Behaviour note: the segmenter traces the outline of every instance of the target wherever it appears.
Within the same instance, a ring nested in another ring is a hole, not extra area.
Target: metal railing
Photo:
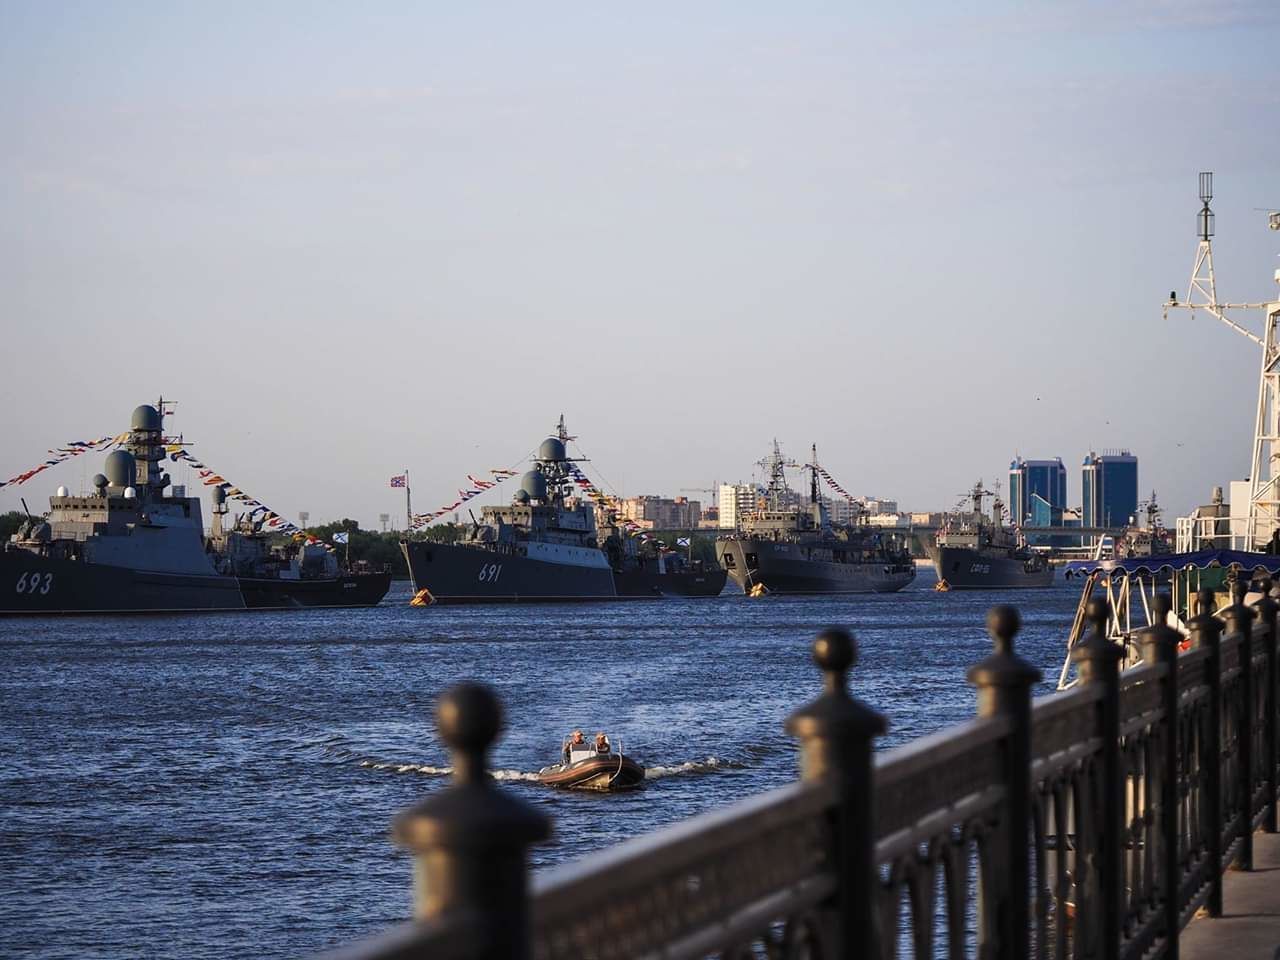
[[[1188,650],[1180,652],[1181,633],[1161,625],[1142,633],[1144,663],[1122,673],[1120,647],[1106,638],[1107,605],[1096,599],[1087,611],[1091,629],[1075,646],[1080,685],[1034,701],[1031,692],[1041,673],[1013,651],[1020,618],[1012,607],[995,607],[987,617],[994,652],[968,672],[977,692],[977,718],[875,756],[872,741],[885,730],[885,718],[847,693],[846,675],[857,657],[852,637],[841,629],[821,633],[813,647],[826,689],[786,722],[802,746],[799,781],[565,865],[529,882],[526,850],[551,832],[547,819],[498,788],[485,771],[485,753],[501,729],[501,705],[486,687],[465,684],[444,694],[436,712],[441,735],[453,750],[454,783],[397,818],[393,835],[416,854],[416,920],[330,955],[335,960],[526,958],[664,958],[993,957],[1178,957],[1178,934],[1201,906],[1213,917],[1222,914],[1222,874],[1229,865],[1251,870],[1253,830],[1276,831],[1277,717],[1277,603],[1266,580],[1258,604],[1244,605],[1244,583],[1234,584],[1233,604],[1213,617],[1213,593],[1202,590]],[[1167,623],[1169,598],[1155,598],[1157,623]]]

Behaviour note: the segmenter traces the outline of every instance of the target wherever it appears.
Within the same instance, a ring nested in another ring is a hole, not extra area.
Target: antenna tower
[[[1276,328],[1280,320],[1280,301],[1257,303],[1223,303],[1218,300],[1212,254],[1214,219],[1210,206],[1213,194],[1212,172],[1202,172],[1199,177],[1202,206],[1197,219],[1199,242],[1186,301],[1179,302],[1174,291],[1164,305],[1164,315],[1167,320],[1169,308],[1202,309],[1238,333],[1262,347],[1261,365],[1250,476],[1251,494],[1245,548],[1258,551],[1269,541],[1280,523],[1280,348],[1277,344]],[[1237,310],[1258,309],[1265,313],[1264,333],[1262,337],[1226,316],[1227,309]],[[1280,270],[1276,270],[1275,279],[1280,284]]]

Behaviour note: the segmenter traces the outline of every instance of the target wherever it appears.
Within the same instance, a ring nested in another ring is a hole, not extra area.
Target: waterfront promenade
[[[1280,889],[1275,886],[1279,692],[1276,602],[1269,579],[1256,583],[1263,599],[1247,607],[1244,583],[1235,583],[1229,607],[1190,619],[1191,649],[1180,651],[1183,635],[1164,625],[1141,633],[1141,663],[1121,671],[1122,648],[1105,637],[1109,608],[1095,599],[1087,609],[1091,628],[1072,651],[1081,681],[1069,690],[1032,700],[1041,672],[1015,653],[1019,616],[1012,607],[994,607],[987,618],[993,652],[967,671],[976,692],[976,718],[883,753],[872,751],[886,719],[850,695],[846,680],[858,652],[851,636],[838,628],[818,635],[812,655],[823,676],[823,693],[793,713],[785,726],[800,742],[801,780],[601,852],[528,882],[527,850],[550,835],[550,821],[497,787],[487,775],[485,756],[501,730],[501,706],[488,688],[469,684],[454,688],[437,705],[440,732],[453,751],[455,783],[399,816],[393,833],[415,856],[416,920],[334,955],[352,960],[428,955],[437,958],[788,957],[1176,958],[1272,956]],[[1170,601],[1163,595],[1153,604],[1157,622],[1165,621]],[[1212,591],[1201,592],[1199,610],[1214,609]]]
[[[1224,911],[1221,917],[1196,919],[1182,932],[1180,956],[1185,960],[1216,960],[1220,958],[1274,960],[1280,956],[1280,834],[1260,833],[1254,836],[1254,862],[1252,871],[1229,870],[1224,877],[1223,888]]]

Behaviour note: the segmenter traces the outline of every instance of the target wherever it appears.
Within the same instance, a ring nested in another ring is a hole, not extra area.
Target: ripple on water
[[[455,681],[478,678],[496,685],[504,702],[506,729],[490,758],[500,784],[555,819],[555,838],[530,854],[538,870],[787,782],[796,775],[796,746],[782,729],[786,716],[821,687],[807,649],[816,632],[831,624],[853,627],[861,658],[850,676],[854,691],[889,716],[886,747],[972,715],[973,696],[963,672],[989,650],[982,619],[989,604],[1013,600],[1027,615],[1019,650],[1055,677],[1076,596],[1072,587],[1011,596],[931,592],[927,575],[901,595],[827,599],[726,597],[712,601],[526,608],[407,608],[404,588],[374,611],[0,621],[5,670],[0,673],[0,874],[7,880],[0,904],[0,956],[294,957],[374,932],[410,912],[411,864],[387,839],[392,816],[448,782],[449,754],[431,723],[437,693]],[[536,783],[536,770],[557,760],[562,736],[574,727],[605,730],[647,769],[646,789],[615,796],[555,791]]]

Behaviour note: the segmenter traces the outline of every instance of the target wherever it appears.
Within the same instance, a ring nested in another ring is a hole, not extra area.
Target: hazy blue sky
[[[1249,468],[1259,348],[1206,317],[1160,319],[1168,290],[1185,291],[1194,252],[1197,171],[1216,170],[1219,290],[1231,299],[1272,299],[1280,238],[1253,207],[1280,206],[1280,7],[1274,0],[1014,3],[533,5],[285,3],[17,3],[0,1],[0,299],[5,335],[1,472],[6,477],[40,460],[50,445],[124,429],[131,408],[162,393],[181,402],[169,426],[199,441],[194,452],[281,513],[374,520],[404,506],[386,479],[408,465],[419,509],[450,501],[467,473],[519,462],[564,411],[596,473],[625,495],[747,479],[775,435],[799,458],[811,443],[844,486],[920,509],[947,507],[978,477],[1003,478],[1012,455],[1065,458],[1074,503],[1080,502],[1078,463],[1089,448],[1128,446],[1141,458],[1141,485],[1179,513]],[[32,506],[98,467],[69,463],[21,488]]]

